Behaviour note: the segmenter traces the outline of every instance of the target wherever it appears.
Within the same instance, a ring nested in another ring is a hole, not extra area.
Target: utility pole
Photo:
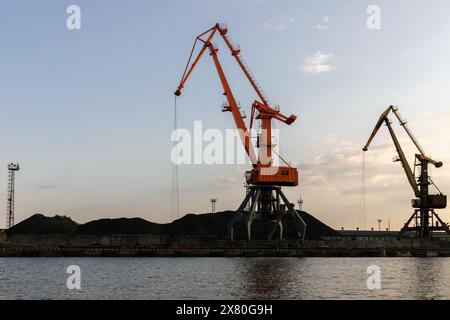
[[[378,218],[377,223],[378,221],[379,231],[381,231],[381,224],[382,220],[380,219],[379,220]]]
[[[215,213],[216,209],[216,205],[217,199],[214,198],[210,199],[210,200],[212,208],[212,213]]]
[[[304,202],[300,194],[299,200],[297,202],[299,206],[299,211],[302,211],[303,207],[303,202]]]
[[[7,205],[7,209],[6,228],[8,229],[14,226],[14,208],[15,186],[15,172],[20,170],[19,164],[10,163],[8,166],[9,175],[8,176],[8,184]]]

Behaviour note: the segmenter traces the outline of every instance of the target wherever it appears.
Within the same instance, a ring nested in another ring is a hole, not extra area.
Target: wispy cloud
[[[255,6],[259,7],[263,5],[264,5],[265,1],[266,0],[252,0],[252,2]]]
[[[311,56],[305,58],[304,64],[299,67],[300,70],[306,72],[304,73],[317,74],[324,73],[332,71],[336,69],[337,67],[331,65],[331,61],[335,56],[331,53],[323,53],[322,51],[318,51],[318,52]]]
[[[243,177],[229,176],[223,176],[216,179],[208,183],[198,183],[192,184],[188,186],[183,187],[183,192],[188,193],[196,193],[219,192],[229,190],[235,190],[237,185],[243,185]]]
[[[225,176],[218,178],[213,184],[212,182],[209,186],[213,189],[216,190],[222,190],[226,189],[231,190],[235,188],[238,183],[239,183],[237,178],[234,176]]]
[[[299,165],[302,182],[302,193],[312,213],[323,214],[324,220],[336,227],[343,226],[362,227],[362,172],[363,159],[361,147],[361,143],[356,143],[334,135],[317,138],[317,143],[327,147],[327,151],[321,151],[314,153]],[[392,156],[395,152],[395,148],[390,144],[375,145],[370,151],[370,155],[366,155],[365,168],[365,188],[367,216],[367,223],[373,223],[379,216],[386,220],[389,215],[387,209],[394,209],[408,208],[410,191],[403,173],[399,165],[395,165],[391,161]],[[400,225],[403,217],[399,215],[394,221]]]
[[[329,17],[327,16],[325,16],[325,18],[324,16],[316,26],[316,29],[321,30],[323,30],[328,29],[328,25],[330,21]]]
[[[330,151],[326,153],[318,154],[313,156],[299,166],[302,170],[304,183],[311,189],[317,189],[330,192],[336,191],[340,194],[353,195],[359,195],[361,191],[362,154],[361,145],[356,143],[345,140],[333,135],[329,135],[319,139],[320,143],[329,147]],[[365,169],[367,173],[366,180],[366,191],[368,195],[387,194],[396,188],[408,191],[403,172],[399,169],[399,165],[392,164],[391,158],[395,153],[395,149],[391,144],[387,144],[375,145],[371,148],[369,157],[365,164]]]
[[[264,23],[264,25],[267,29],[277,31],[283,31],[287,29],[289,25],[295,21],[295,20],[296,19],[291,16],[283,14],[280,15],[268,18]]]
[[[69,187],[69,186],[64,184],[58,185],[60,184],[50,184],[46,185],[37,185],[36,188],[39,189],[64,189]]]
[[[35,187],[38,189],[62,189],[69,188],[69,185],[66,183],[69,177],[69,172],[70,171],[66,170],[65,171],[61,173],[57,176],[54,178],[49,180],[54,180],[44,183],[40,183]]]

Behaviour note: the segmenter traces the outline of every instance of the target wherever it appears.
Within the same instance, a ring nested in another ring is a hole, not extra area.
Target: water
[[[0,258],[0,299],[326,299],[450,299],[450,258]],[[81,290],[69,290],[66,286],[66,280],[70,275],[65,272],[69,265],[78,265],[81,269]],[[381,290],[371,290],[367,289],[367,268],[370,264],[380,266],[381,276]]]

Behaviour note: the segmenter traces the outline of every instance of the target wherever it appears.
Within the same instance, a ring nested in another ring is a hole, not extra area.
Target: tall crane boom
[[[425,156],[425,152],[415,137],[407,124],[407,121],[401,117],[400,112],[399,114],[398,108],[391,106],[390,108],[398,120],[400,124],[404,129],[416,147],[423,156]]]
[[[369,139],[363,149],[363,151],[367,151],[370,144],[380,128],[384,122],[388,128],[390,134],[399,156],[399,160],[401,163],[407,177],[408,181],[412,188],[416,197],[420,196],[420,192],[418,188],[416,180],[409,164],[406,158],[402,148],[398,140],[392,127],[390,119],[388,117],[389,113],[394,110],[394,106],[389,106],[381,115]]]
[[[232,56],[233,56],[244,73],[246,77],[261,100],[265,105],[269,105],[269,102],[258,83],[253,76],[247,65],[244,61],[240,55],[240,47],[232,42],[227,34],[228,28],[226,24],[221,24],[217,23],[216,25],[201,34],[197,36],[194,42],[188,62],[179,85],[175,93],[178,97],[180,95],[183,88],[186,82],[207,48],[211,42],[216,32],[219,32],[224,41],[231,52]],[[191,66],[190,62],[197,43],[197,41],[203,42],[203,46],[198,55]],[[209,33],[207,40],[203,40],[202,37]]]

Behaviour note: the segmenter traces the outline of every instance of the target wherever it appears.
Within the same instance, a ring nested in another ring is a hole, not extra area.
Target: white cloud
[[[295,21],[295,18],[292,17],[288,15],[283,14],[277,16],[268,18],[264,23],[264,25],[267,29],[277,31],[283,31],[287,29],[289,25]]]
[[[330,63],[334,56],[331,52],[327,54],[319,51],[313,55],[308,57],[304,59],[304,64],[298,68],[306,73],[317,74],[333,71],[336,67],[331,65]]]
[[[253,0],[254,5],[255,5],[259,7],[263,5],[264,5],[265,1],[266,0]]]
[[[315,143],[326,147],[326,151],[313,152],[299,164],[302,196],[305,200],[306,210],[331,226],[338,228],[342,226],[349,228],[363,227],[362,182],[362,170],[363,160],[361,143],[334,135],[319,137]],[[391,143],[381,144],[377,142],[365,156],[365,172],[366,218],[367,228],[376,227],[376,218],[382,218],[384,222],[391,216],[391,225],[397,229],[408,217],[409,200],[412,194],[400,165],[391,163],[391,159],[395,152],[395,148]],[[399,212],[395,216],[390,212]]]
[[[323,30],[328,29],[328,25],[330,21],[329,17],[327,16],[326,16],[322,18],[320,22],[316,25],[316,29],[321,30]]]

